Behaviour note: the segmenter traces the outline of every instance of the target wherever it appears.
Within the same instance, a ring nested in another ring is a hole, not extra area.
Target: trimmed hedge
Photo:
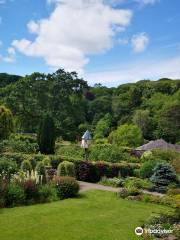
[[[126,163],[112,164],[104,162],[96,162],[82,161],[78,161],[80,162],[75,162],[76,176],[77,179],[81,181],[94,182],[98,182],[103,176],[110,178],[121,176],[122,177],[133,176],[134,170],[135,169],[139,168],[139,164],[130,164]]]

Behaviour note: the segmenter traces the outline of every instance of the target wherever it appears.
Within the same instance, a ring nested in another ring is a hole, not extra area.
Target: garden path
[[[78,181],[80,186],[80,192],[84,192],[90,190],[95,189],[114,192],[120,192],[118,191],[122,188],[117,188],[108,186],[104,186],[99,184],[90,183],[86,182]],[[150,194],[155,196],[159,196],[161,197],[165,195],[160,193],[154,192],[150,192],[146,190],[142,190],[143,193]]]

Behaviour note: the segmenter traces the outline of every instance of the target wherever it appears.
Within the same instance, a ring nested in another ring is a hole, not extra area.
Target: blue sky
[[[180,4],[180,0],[75,0],[0,0],[0,72],[5,72],[22,75],[29,74],[36,71],[41,72],[52,72],[60,68],[64,68],[69,71],[75,70],[91,84],[98,82],[108,86],[115,86],[127,82],[133,82],[143,79],[157,79],[163,77],[180,78],[180,31],[178,30],[180,25],[180,13],[179,15]]]

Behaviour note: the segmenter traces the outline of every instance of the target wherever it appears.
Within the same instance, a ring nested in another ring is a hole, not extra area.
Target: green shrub
[[[7,139],[13,131],[14,129],[13,116],[10,110],[8,109],[4,106],[0,105],[0,140]]]
[[[29,160],[24,160],[21,165],[21,170],[25,172],[29,171],[29,173],[32,169],[32,166]]]
[[[35,170],[35,168],[37,164],[37,162],[35,158],[34,157],[31,157],[30,156],[29,161],[31,165],[33,170]]]
[[[24,191],[22,187],[16,184],[12,183],[8,186],[8,187],[5,197],[5,206],[9,207],[18,206],[23,204],[25,200],[25,195]]]
[[[83,149],[79,146],[75,144],[57,144],[56,149],[56,155],[58,155],[66,159],[68,159],[72,157],[72,156],[76,159],[82,160],[83,158],[84,153]]]
[[[55,185],[57,190],[57,194],[60,199],[64,199],[74,197],[78,194],[79,189],[79,185],[78,183],[74,178],[70,177],[55,177],[53,181],[53,182]]]
[[[75,175],[75,165],[72,163],[67,161],[63,161],[65,162],[60,163],[57,170],[57,175],[60,176],[67,176],[74,177]]]
[[[152,151],[145,151],[141,157],[141,160],[144,161],[148,161],[153,160],[153,156]]]
[[[175,159],[180,159],[180,153],[174,150],[168,149],[169,150],[163,149],[156,149],[152,150],[153,155],[155,159],[161,160],[169,162],[173,161]]]
[[[10,152],[6,153],[8,152],[4,153],[0,155],[0,159],[4,158],[8,160],[6,161],[11,161],[15,162],[18,166],[19,167],[20,167],[23,160],[25,160],[25,155],[20,153],[8,153]]]
[[[136,196],[140,194],[141,192],[138,188],[133,186],[130,186],[126,188],[128,193],[128,196]]]
[[[47,156],[45,157],[44,157],[43,161],[42,161],[45,167],[46,166],[50,166],[51,164],[50,158]]]
[[[178,195],[179,194],[180,196],[180,188],[170,188],[172,189],[168,189],[167,194],[168,195],[173,196],[174,195]]]
[[[154,168],[153,172],[154,172],[151,178],[150,179],[155,185],[156,191],[161,192],[165,192],[167,188],[168,185],[173,183],[177,182],[177,177],[175,172],[171,165],[164,163],[160,163]]]
[[[42,203],[49,202],[57,200],[57,194],[55,186],[51,184],[51,185],[49,184],[45,184],[47,185],[43,185],[39,187],[39,201]]]
[[[43,163],[44,162],[38,162],[35,169],[37,171],[38,175],[43,176],[43,183],[45,181],[46,171],[45,167]]]
[[[0,161],[0,178],[3,177],[7,177],[9,179],[11,175],[16,173],[18,170],[17,164],[15,162],[11,161],[10,160],[5,158],[1,158]]]
[[[148,162],[144,162],[141,166],[139,172],[141,178],[150,178],[153,174],[153,170],[157,163],[154,161],[146,161]]]
[[[150,181],[141,179],[140,178],[132,177],[128,177],[130,178],[126,178],[124,184],[124,186],[128,188],[130,187],[134,187],[140,189],[153,190],[154,188],[154,186]]]
[[[119,178],[113,177],[115,178],[111,178],[103,177],[99,183],[106,186],[118,187],[122,187],[124,183],[124,180]]]

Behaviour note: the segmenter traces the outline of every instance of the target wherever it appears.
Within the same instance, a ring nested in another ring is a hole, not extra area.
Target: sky
[[[98,83],[108,86],[117,86],[121,84],[146,79],[156,80],[160,78],[166,77],[174,79],[180,78],[180,31],[178,30],[180,25],[180,0],[0,0],[0,72],[6,72],[11,74],[26,75],[34,72],[51,73],[62,67],[68,71],[77,71],[80,77],[83,77],[91,85]]]

